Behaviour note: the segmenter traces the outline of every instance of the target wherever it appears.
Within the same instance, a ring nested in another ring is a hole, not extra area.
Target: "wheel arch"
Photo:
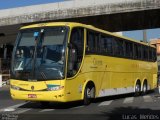
[[[84,97],[84,92],[87,85],[93,85],[95,88],[95,94],[96,92],[96,86],[94,82],[92,81],[94,80],[86,80],[83,86],[82,90],[82,94],[81,99],[85,98]]]
[[[140,84],[141,87],[141,80],[138,78],[137,78],[134,83],[134,91],[135,93],[135,88],[138,81]]]
[[[145,79],[143,79],[142,84],[143,86],[144,82],[147,82],[148,85],[148,81],[145,77]]]

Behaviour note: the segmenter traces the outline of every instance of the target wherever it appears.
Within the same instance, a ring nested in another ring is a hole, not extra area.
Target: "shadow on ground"
[[[83,102],[81,101],[78,101],[74,102],[62,103],[56,102],[52,102],[47,105],[41,105],[41,103],[39,102],[28,102],[25,104],[19,107],[20,108],[26,108],[41,109],[67,109],[76,107],[84,105],[83,104]]]
[[[23,105],[18,108],[27,108],[42,109],[68,109],[76,107],[83,106],[83,101],[76,101],[74,102],[62,103],[56,102],[52,102],[47,105],[41,105],[40,102],[25,102],[27,103]],[[131,93],[132,94],[129,94],[119,95],[106,97],[98,98],[92,101],[93,103],[97,103],[105,101],[114,100],[123,99],[127,97],[131,97],[135,95]],[[148,94],[148,95],[153,93],[155,91],[150,91]],[[91,104],[92,106],[92,103]]]

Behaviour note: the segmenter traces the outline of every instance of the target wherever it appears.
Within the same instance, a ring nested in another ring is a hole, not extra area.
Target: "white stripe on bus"
[[[56,109],[45,109],[40,111],[38,112],[45,112],[54,111]]]

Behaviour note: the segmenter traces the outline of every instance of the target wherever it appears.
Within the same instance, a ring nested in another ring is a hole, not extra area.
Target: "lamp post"
[[[143,42],[147,43],[147,32],[144,28],[143,33]]]

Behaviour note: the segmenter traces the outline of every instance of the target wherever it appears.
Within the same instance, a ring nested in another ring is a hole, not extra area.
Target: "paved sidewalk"
[[[5,85],[1,87],[0,86],[0,91],[2,91],[9,90],[10,86],[11,85]]]

